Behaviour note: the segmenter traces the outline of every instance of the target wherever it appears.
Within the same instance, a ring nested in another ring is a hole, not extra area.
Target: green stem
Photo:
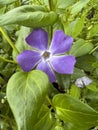
[[[52,0],[47,1],[49,2],[49,6],[51,11],[52,11],[52,4],[53,6]]]
[[[49,4],[50,11],[51,11],[53,10],[53,6],[51,5],[53,5],[53,1],[52,0],[48,0]],[[53,26],[51,24],[50,29],[50,40],[52,40],[53,32]]]
[[[49,104],[52,106],[52,103],[48,96],[46,96],[46,98]]]
[[[50,26],[50,42],[52,40],[53,34],[53,26]]]
[[[52,103],[49,97],[47,95],[46,98],[48,102],[51,106],[51,110],[53,108],[55,111],[55,108]]]
[[[89,54],[93,53],[98,47],[97,45]]]
[[[0,60],[3,60],[1,61],[12,63],[17,64],[17,62],[10,60],[4,58],[0,56]]]
[[[16,51],[17,54],[19,54],[19,52],[15,46],[10,39],[4,30],[0,27],[0,31],[5,38],[9,44],[13,49],[15,51]]]

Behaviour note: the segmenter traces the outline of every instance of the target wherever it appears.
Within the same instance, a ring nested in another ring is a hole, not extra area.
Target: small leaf
[[[74,98],[66,94],[60,94],[56,95],[53,99],[53,104],[56,110],[57,116],[62,120],[66,122],[68,122],[76,125],[77,126],[81,127],[82,129],[85,125],[85,128],[89,129],[90,127],[95,126],[96,126],[96,125],[98,122],[98,112],[96,111],[92,108],[86,104],[83,103],[77,99]]]
[[[12,24],[16,24],[25,26],[30,27],[39,27],[52,25],[56,20],[57,18],[57,14],[55,12],[51,11],[50,12],[46,11],[46,9],[42,6],[41,6],[26,5],[22,6],[16,8],[9,11],[5,14],[0,16],[0,26],[3,26]]]
[[[93,44],[85,41],[86,40],[80,39],[74,43],[70,52],[70,54],[75,56],[76,57],[82,56],[89,53],[93,48]]]
[[[84,26],[84,18],[78,18],[75,23],[74,27],[72,29],[72,37],[74,37],[74,38],[78,36],[82,30]]]
[[[74,68],[74,72],[71,76],[71,79],[74,80],[75,80],[81,77],[85,76],[85,75],[84,71],[78,68]]]
[[[72,6],[71,14],[75,14],[79,12],[80,10],[81,12],[81,10],[85,5],[86,7],[86,4],[91,0],[81,0],[79,1]]]
[[[75,98],[79,99],[80,97],[80,88],[76,87],[78,86],[72,85],[70,91],[70,95]]]
[[[98,92],[98,89],[95,82],[92,83],[87,86],[86,87],[90,90],[96,92]]]
[[[43,72],[36,70],[26,73],[24,72],[18,72],[13,75],[10,79],[7,86],[7,97],[8,101],[13,113],[17,123],[18,129],[19,130],[32,130],[33,125],[36,123],[37,119],[37,117],[39,110],[42,105],[47,93],[48,93],[49,85],[48,77]],[[43,85],[43,81],[44,79],[44,83]]]

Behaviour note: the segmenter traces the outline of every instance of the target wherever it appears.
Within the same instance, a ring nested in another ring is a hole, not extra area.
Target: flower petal
[[[93,80],[92,80],[86,76],[82,76],[84,77],[79,78],[75,81],[75,85],[78,87],[84,87],[84,84],[86,86],[93,82]]]
[[[93,82],[94,81],[86,76],[85,76],[81,78],[85,86],[86,86]]]
[[[38,70],[41,70],[47,74],[49,78],[50,82],[55,82],[56,78],[54,73],[49,63],[47,62],[42,61],[42,62],[39,63],[37,67]]]
[[[50,52],[51,50],[53,54],[62,54],[70,50],[72,45],[73,39],[72,37],[65,35],[63,31],[59,30],[57,31],[56,31],[53,37],[50,48]]]
[[[64,74],[72,74],[74,69],[74,65],[76,61],[74,56],[53,56],[50,60],[50,62],[54,70],[59,73]]]
[[[17,58],[16,58],[20,66],[23,70],[27,72],[31,70],[32,70],[33,67],[40,61],[41,57],[40,53],[36,52],[37,51],[26,50],[24,51],[17,56]]]
[[[79,78],[75,81],[75,85],[78,87],[83,88],[84,84],[83,86],[83,80],[82,82],[81,78]]]
[[[26,42],[31,46],[34,48],[35,48],[42,51],[47,49],[48,45],[48,35],[46,31],[42,29],[39,28],[34,30],[31,32],[31,35],[30,33],[26,39]]]

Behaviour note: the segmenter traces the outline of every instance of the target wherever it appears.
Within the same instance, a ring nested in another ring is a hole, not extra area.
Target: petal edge
[[[17,56],[16,59],[18,62],[20,66],[23,70],[23,71],[27,72],[31,70],[32,70],[32,67],[33,69],[35,65],[39,62],[41,58],[40,53],[36,52],[37,51],[26,50],[24,51]]]
[[[50,60],[50,62],[53,68],[57,73],[66,74],[72,74],[74,70],[74,66],[76,61],[74,56],[53,56]]]
[[[65,34],[64,33],[62,30],[57,30],[54,34],[50,47],[50,52],[51,50],[53,54],[62,54],[70,50],[73,42],[73,38],[72,37]]]
[[[39,63],[37,67],[38,70],[41,70],[47,74],[49,78],[50,82],[55,82],[56,78],[54,73],[49,63],[47,62],[42,61],[42,62]]]
[[[48,46],[48,35],[46,31],[40,28],[36,28],[38,29],[35,29],[27,36],[25,40],[26,40],[27,44],[28,44],[34,48],[39,50],[42,51],[46,50]]]

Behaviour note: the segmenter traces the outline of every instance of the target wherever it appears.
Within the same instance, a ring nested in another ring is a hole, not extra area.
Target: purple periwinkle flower
[[[16,58],[20,66],[23,70],[27,72],[31,70],[35,67],[37,68],[35,69],[41,70],[47,74],[51,82],[55,82],[56,78],[55,74],[55,70],[57,73],[64,74],[72,74],[74,69],[74,65],[76,61],[74,56],[68,55],[66,54],[65,56],[65,52],[69,51],[71,48],[73,40],[73,38],[64,34],[65,33],[61,30],[57,30],[54,34],[50,47],[48,49],[48,35],[46,31],[42,29],[38,28],[38,29],[33,30],[33,32],[27,36],[26,41],[30,46],[34,48],[33,50],[25,50],[16,57],[18,58]]]

